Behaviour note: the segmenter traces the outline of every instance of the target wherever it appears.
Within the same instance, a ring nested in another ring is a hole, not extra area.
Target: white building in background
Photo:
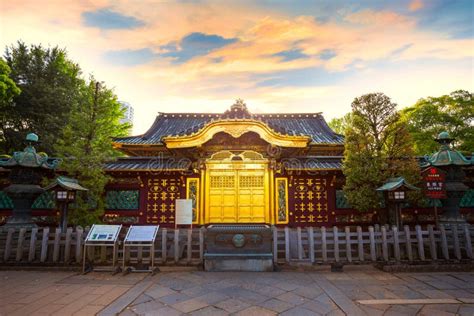
[[[119,121],[122,123],[129,123],[132,125],[133,125],[134,113],[134,109],[129,102],[120,101],[119,102],[124,110],[124,115],[122,119]]]

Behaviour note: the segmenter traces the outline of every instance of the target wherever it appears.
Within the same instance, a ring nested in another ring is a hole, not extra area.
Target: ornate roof
[[[321,113],[287,113],[265,114],[251,114],[242,100],[237,100],[235,104],[231,106],[229,110],[222,114],[210,113],[159,113],[150,129],[142,135],[128,137],[118,138],[114,140],[116,144],[131,145],[163,145],[163,138],[196,134],[211,123],[219,121],[244,121],[252,120],[262,122],[277,134],[292,136],[310,136],[312,144],[322,144],[343,145],[344,141],[344,137],[331,130]]]

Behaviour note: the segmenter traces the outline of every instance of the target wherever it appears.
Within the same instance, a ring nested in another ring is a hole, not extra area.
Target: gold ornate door
[[[270,213],[268,188],[269,178],[267,164],[265,161],[244,160],[234,161],[231,159],[224,159],[220,161],[214,160],[210,160],[207,165],[206,180],[206,198],[205,203],[206,217],[206,223],[270,223]]]

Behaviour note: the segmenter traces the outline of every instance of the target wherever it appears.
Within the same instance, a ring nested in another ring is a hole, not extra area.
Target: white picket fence
[[[274,262],[278,264],[301,262],[321,264],[337,262],[348,263],[444,261],[474,260],[473,251],[474,227],[468,225],[442,227],[438,230],[431,226],[423,228],[419,226],[411,227],[406,226],[399,232],[396,227],[390,227],[376,225],[365,230],[360,227],[335,227],[279,228],[273,227],[273,250]],[[5,229],[0,227],[0,264],[7,265],[35,264],[54,265],[63,265],[80,264],[83,256],[83,246],[87,230],[69,228],[65,233],[58,229],[42,228],[28,229]],[[155,246],[155,264],[162,265],[168,264],[193,265],[202,263],[205,245],[206,228],[184,229],[168,229],[164,228],[159,231]],[[120,245],[118,259],[133,263],[149,262],[150,249],[146,247],[134,247],[124,255]],[[112,248],[97,247],[89,252],[87,257],[98,263],[106,263],[112,260]],[[126,232],[124,227],[119,240],[123,240]]]

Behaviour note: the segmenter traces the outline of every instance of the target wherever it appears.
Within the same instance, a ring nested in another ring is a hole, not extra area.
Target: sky
[[[158,112],[224,112],[238,98],[243,98],[252,113],[300,112],[322,112],[327,120],[347,114],[354,98],[370,92],[383,92],[401,107],[413,105],[420,98],[447,94],[457,89],[474,90],[474,1],[468,0],[327,0],[202,1],[198,0],[163,1],[149,0],[67,0],[0,0],[0,47],[5,48],[21,40],[29,44],[66,48],[70,59],[80,64],[86,79],[90,73],[114,90],[119,99],[130,103],[135,111],[133,134],[143,133],[149,128]]]

